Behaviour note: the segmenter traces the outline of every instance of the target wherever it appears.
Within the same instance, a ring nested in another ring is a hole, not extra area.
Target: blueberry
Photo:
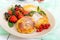
[[[21,5],[15,5],[15,7],[21,7]]]
[[[18,5],[15,5],[16,8]]]
[[[5,12],[4,16],[5,14],[5,18],[7,21],[10,15],[6,12]]]

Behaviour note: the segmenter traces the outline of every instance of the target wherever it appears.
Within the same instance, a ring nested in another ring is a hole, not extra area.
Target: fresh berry
[[[20,12],[19,11],[15,11],[16,16],[18,16]]]
[[[41,26],[39,27],[40,33],[43,29],[43,26]]]
[[[41,24],[37,30],[36,31],[36,32],[40,32],[44,30],[44,29],[48,29],[50,26],[50,24]]]
[[[24,10],[22,7],[20,8],[19,9],[20,12],[24,12]]]
[[[18,5],[18,7],[21,7],[21,5]]]
[[[50,26],[50,24],[46,24],[42,27],[45,29],[48,29]]]
[[[25,15],[30,13],[28,11],[24,11],[23,14]]]
[[[18,11],[19,9],[19,7],[15,7],[15,10]]]
[[[40,32],[43,31],[43,27],[41,25],[37,30],[36,32]]]
[[[37,28],[36,32],[40,32],[39,28],[38,30]]]
[[[47,25],[50,26],[50,24]]]
[[[9,19],[10,22],[15,22],[13,23],[17,22],[17,17],[13,15],[13,17],[12,15]]]
[[[8,14],[11,15],[12,15],[12,11],[10,10],[8,10]]]
[[[44,24],[39,25],[43,27],[44,27]]]
[[[21,7],[21,5],[15,5],[15,7]]]
[[[5,18],[7,21],[10,15],[6,12],[4,15],[5,15]]]
[[[18,7],[18,5],[15,5],[15,7]]]
[[[21,18],[25,16],[23,14],[19,14],[18,17],[19,20]]]

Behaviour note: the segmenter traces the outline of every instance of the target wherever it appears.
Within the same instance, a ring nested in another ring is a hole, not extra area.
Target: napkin
[[[9,33],[7,32],[6,32],[0,25],[0,35],[7,35]]]

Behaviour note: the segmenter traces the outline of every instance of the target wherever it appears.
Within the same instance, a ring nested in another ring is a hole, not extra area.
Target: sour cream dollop
[[[35,12],[32,17],[33,18],[35,22],[39,20],[41,18],[43,18],[43,16],[42,16],[37,12]]]

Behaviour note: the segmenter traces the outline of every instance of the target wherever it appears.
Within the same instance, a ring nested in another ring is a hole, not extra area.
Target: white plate
[[[4,14],[8,9],[11,5],[5,8],[6,9],[1,10],[0,15],[0,24],[5,30],[11,34],[12,34],[19,37],[26,38],[36,38],[41,37],[45,35],[53,29],[55,24],[55,20],[52,14],[48,11],[43,8],[40,8],[45,11],[48,17],[49,21],[51,25],[49,29],[43,31],[38,33],[26,34],[22,34],[18,32],[17,31],[15,27],[15,26],[12,28],[9,27],[7,22],[4,18]],[[31,4],[32,3],[21,3],[22,6],[27,4]],[[38,6],[34,4],[33,4],[33,5]],[[16,4],[11,4],[14,5]],[[19,2],[19,4],[20,4],[20,3]]]

